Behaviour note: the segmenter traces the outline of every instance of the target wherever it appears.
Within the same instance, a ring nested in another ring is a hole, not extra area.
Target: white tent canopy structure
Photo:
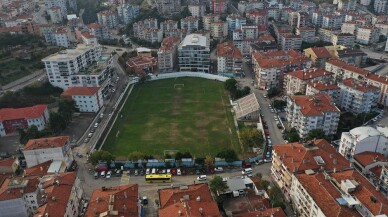
[[[256,97],[255,93],[250,94],[235,101],[234,100],[232,104],[235,112],[236,118],[239,120],[253,120],[257,119],[259,115],[260,107]]]

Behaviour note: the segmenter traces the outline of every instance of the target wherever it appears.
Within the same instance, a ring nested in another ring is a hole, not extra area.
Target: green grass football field
[[[163,156],[165,150],[174,150],[182,152],[190,152],[193,156],[200,157],[210,154],[214,156],[218,152],[227,148],[232,148],[239,154],[240,149],[233,121],[229,99],[222,82],[198,78],[188,78],[166,79],[149,82],[135,86],[124,107],[122,113],[122,118],[118,117],[102,149],[109,151],[116,156],[125,156],[134,151],[139,151],[148,155]]]

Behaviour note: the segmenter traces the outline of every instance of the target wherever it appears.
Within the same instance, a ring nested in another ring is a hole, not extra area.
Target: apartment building
[[[258,85],[259,89],[268,89],[272,87],[282,87],[284,74],[291,71],[296,70],[307,68],[311,68],[311,60],[306,57],[300,53],[294,50],[287,51],[276,51],[261,53],[252,53],[252,59],[253,67]]]
[[[247,21],[245,17],[242,17],[238,15],[234,14],[231,14],[227,16],[226,21],[228,25],[228,30],[229,32],[233,32],[234,30],[239,29],[242,27],[240,26],[245,26]],[[213,21],[212,23],[214,23]]]
[[[297,174],[293,180],[291,188],[291,192],[293,205],[299,216],[374,216],[385,215],[388,211],[385,205],[388,201],[369,181],[358,172],[354,170],[344,170],[344,171],[328,173],[329,172],[323,172],[304,174]]]
[[[325,65],[326,63],[332,56],[329,52],[325,47],[312,47],[303,50],[305,56],[311,59],[311,60],[313,64],[314,65],[319,68],[325,68]]]
[[[168,38],[164,38],[158,51],[158,67],[160,72],[173,72],[177,67],[177,48],[180,42],[180,38],[176,37],[166,37]]]
[[[374,11],[379,14],[387,14],[387,9],[388,3],[387,5],[387,0],[375,0],[374,3]]]
[[[282,34],[280,35],[281,45],[281,49],[284,50],[301,50],[302,40],[301,36],[297,35],[289,34]]]
[[[320,81],[325,83],[329,83],[332,79],[332,74],[334,74],[323,69],[313,68],[309,68],[307,69],[306,69],[290,72],[285,75],[285,90],[287,94],[288,95],[292,95],[296,93],[300,93],[305,94],[306,92],[306,87],[308,82],[316,82]]]
[[[134,57],[128,59],[126,63],[126,67],[128,71],[132,74],[142,75],[145,74],[152,73],[156,70],[158,65],[157,60],[159,60],[155,57],[149,56],[140,56],[142,55]]]
[[[30,139],[24,147],[23,153],[26,159],[27,167],[32,167],[38,164],[40,164],[50,160],[60,161],[65,164],[66,168],[70,168],[70,166],[73,160],[73,154],[70,145],[69,136],[59,136],[57,137],[53,137],[37,139]]]
[[[143,33],[140,38],[149,42],[154,43],[161,42],[163,39],[163,30],[159,29],[151,28],[145,28],[147,29],[143,29]]]
[[[289,96],[287,100],[287,119],[290,126],[296,129],[300,137],[302,138],[306,137],[311,130],[316,129],[320,129],[324,131],[325,135],[330,136],[336,134],[339,119],[340,115],[340,110],[335,106],[335,102],[330,96],[322,94],[311,96],[305,96],[301,95],[297,96]]]
[[[92,23],[88,25],[87,26],[90,34],[93,35],[99,40],[109,39],[110,38],[108,30],[106,26],[96,23]]]
[[[61,16],[62,14],[63,18],[67,18],[66,17],[68,13],[67,5],[66,5],[68,1],[66,0],[44,0],[44,4],[46,9],[49,9],[53,7],[60,7],[61,11]]]
[[[340,33],[338,34],[333,34],[331,37],[331,42],[334,46],[339,45],[341,45],[349,47],[353,47],[355,43],[355,36],[351,34],[347,33]]]
[[[312,141],[308,141],[305,143],[291,143],[278,146],[273,146],[272,162],[271,171],[271,175],[284,194],[287,201],[289,201],[292,197],[292,189],[291,189],[293,180],[297,174],[309,173],[313,173],[324,170],[324,171],[343,170],[349,168],[349,162],[335,150],[332,145],[323,139]]]
[[[156,0],[155,2],[159,13],[166,16],[169,16],[180,13],[182,11],[181,0]]]
[[[318,81],[316,82],[308,82],[306,86],[306,95],[310,95],[325,94],[331,97],[337,105],[340,98],[340,90],[342,90],[338,87],[339,86],[333,83],[335,82],[324,82]]]
[[[316,32],[315,28],[309,27],[301,27],[296,29],[296,35],[298,35],[303,39],[301,40],[307,42],[312,43],[316,41]]]
[[[250,45],[250,49],[249,56],[250,56],[255,52],[265,52],[274,51],[278,51],[278,47],[276,42],[272,35],[266,34],[268,35],[262,35],[258,38],[257,42],[253,43]]]
[[[199,28],[199,20],[198,18],[193,16],[189,16],[189,17],[182,18],[180,22],[181,22],[181,29],[183,29],[187,30],[188,33],[191,33],[198,30]]]
[[[354,21],[347,21],[349,22],[344,22],[341,27],[341,31],[342,33],[346,33],[354,35],[356,35],[357,29],[357,28],[361,26],[358,22]]]
[[[200,3],[193,3],[195,4],[190,4],[189,3],[188,8],[192,16],[199,17],[201,17],[205,15],[206,11],[206,4]]]
[[[350,47],[346,47],[341,45],[336,45],[338,46],[328,46],[324,47],[329,51],[333,58],[338,59],[345,62],[346,63],[351,65],[358,66],[362,65],[366,63],[367,54],[364,52],[362,50]]]
[[[372,107],[376,106],[378,99],[380,95],[380,89],[374,86],[366,84],[364,81],[360,81],[353,78],[348,78],[337,84],[341,89],[340,100],[340,104],[336,104],[342,109],[356,114],[365,113],[369,113]]]
[[[362,44],[367,45],[375,43],[377,43],[379,39],[379,29],[375,27],[371,26],[364,26],[358,28],[356,34],[356,42]]]
[[[377,23],[376,22],[375,27],[379,29],[379,35],[388,36],[388,23]]]
[[[368,176],[374,176],[379,179],[380,179],[380,172],[382,172],[383,167],[384,167],[388,166],[388,158],[387,158],[383,155],[379,153],[367,151],[357,154],[355,154],[351,160],[350,160],[354,168],[360,172],[362,174]],[[388,183],[384,183],[384,179],[379,183],[374,183],[375,186],[383,187],[384,188]],[[382,190],[386,190],[386,189],[379,188]]]
[[[174,37],[180,38],[181,41],[187,34],[187,30],[185,29],[171,29],[169,30],[164,30],[164,36],[165,38],[169,37],[173,37],[176,38]]]
[[[220,75],[220,73],[225,73],[232,74],[235,76],[240,76],[243,72],[243,64],[242,55],[240,51],[233,43],[234,42],[224,42],[226,43],[219,44],[217,47],[217,71]]]
[[[319,35],[320,40],[326,42],[331,42],[331,40],[332,36],[340,33],[340,30],[339,29],[325,28],[320,28],[318,33]]]
[[[202,72],[206,73],[210,73],[210,49],[207,40],[206,36],[201,35],[197,34],[190,34],[185,37],[183,41],[179,44],[178,49],[178,55],[179,65],[180,71]]]
[[[174,213],[178,213],[178,215],[182,215],[185,213],[190,216],[203,216],[203,215],[215,217],[220,217],[222,216],[216,203],[213,198],[207,183],[199,183],[199,184],[161,189],[158,190],[159,199],[160,203],[159,214],[160,217],[170,217]]]
[[[83,198],[83,190],[80,179],[77,176],[76,172],[69,172],[67,173],[63,173],[52,175],[43,176],[38,186],[40,192],[39,196],[43,197],[44,202],[39,207],[33,217],[46,216],[62,216],[76,217],[80,215],[79,209],[81,202]]]
[[[135,217],[142,216],[142,204],[138,202],[140,198],[138,188],[138,184],[130,184],[126,185],[123,185],[106,188],[105,186],[100,189],[95,189],[92,194],[87,208],[84,216],[90,216],[103,215],[106,213],[117,213],[118,216]]]
[[[67,29],[62,27],[55,29],[55,32],[53,32],[53,36],[55,41],[55,45],[58,46],[62,47],[67,48],[70,46],[70,42],[68,36]]]
[[[105,26],[110,29],[113,29],[117,27],[119,23],[118,17],[115,11],[105,10],[97,13],[98,23]]]
[[[264,9],[251,9],[253,10],[248,10],[245,15],[248,20],[249,21],[250,21],[255,25],[256,25],[260,28],[264,28],[268,26],[268,11]]]
[[[254,9],[264,9],[267,5],[266,6],[265,2],[257,1],[241,1],[238,3],[238,7],[237,7],[240,13],[245,13],[247,11]]]
[[[163,31],[174,29],[178,29],[178,22],[173,20],[167,20],[160,23],[160,29]]]
[[[119,22],[126,25],[132,22],[139,14],[140,10],[140,6],[138,5],[130,4],[123,2],[123,4],[119,4],[116,8],[117,10],[117,14]]]
[[[52,23],[59,23],[63,22],[64,17],[61,13],[62,10],[61,9],[59,6],[54,6],[52,7],[47,9],[47,12],[50,17],[50,19]]]
[[[215,14],[219,14],[220,15],[226,12],[228,1],[224,0],[210,0],[210,9],[211,13]]]
[[[322,28],[337,28],[335,29],[341,28],[342,24],[344,20],[344,16],[343,15],[329,14],[325,14],[327,15],[323,15],[322,20]]]
[[[211,36],[214,38],[219,39],[227,37],[228,33],[228,23],[223,21],[219,21],[217,22],[213,22],[211,25]]]
[[[110,56],[102,55],[101,46],[92,44],[88,45],[80,44],[74,49],[67,49],[51,55],[42,59],[43,63],[44,63],[49,82],[54,86],[66,89],[72,86],[102,87],[104,89],[108,82],[109,75],[112,69]]]
[[[349,159],[353,158],[354,155],[362,153],[367,151],[381,154],[388,157],[387,143],[388,145],[388,138],[384,134],[384,133],[373,127],[367,126],[362,126],[350,130],[349,132],[342,132],[338,150],[340,154]]]
[[[219,16],[221,15],[213,14],[208,14],[202,17],[203,26],[204,30],[210,31],[211,29],[211,23],[216,22],[220,21],[219,20]]]
[[[21,108],[6,108],[0,109],[0,136],[15,135],[18,129],[26,129],[32,126],[36,126],[39,131],[44,130],[49,121],[49,114],[48,110],[47,105],[34,105],[36,106]]]
[[[67,99],[69,100],[73,100],[75,103],[77,109],[81,112],[96,113],[104,106],[103,95],[100,87],[71,87],[67,89],[61,94],[61,95]]]
[[[337,3],[338,9],[338,10],[342,10],[347,11],[347,12],[356,10],[357,2],[356,0],[338,0],[338,5]]]
[[[259,35],[258,31],[257,26],[254,26],[249,25],[245,26],[241,26],[242,39],[257,39]]]

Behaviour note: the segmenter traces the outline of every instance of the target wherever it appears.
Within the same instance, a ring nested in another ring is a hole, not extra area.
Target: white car
[[[279,120],[277,116],[274,116],[274,120],[276,121],[280,121]]]
[[[272,108],[269,110],[273,113],[275,113],[275,110]]]
[[[223,172],[223,168],[221,167],[217,167],[213,169],[215,170],[213,171],[218,172]]]
[[[108,171],[106,175],[107,180],[108,179],[111,178],[112,172],[110,171]]]
[[[177,175],[180,176],[182,175],[181,169],[178,168],[177,171]]]
[[[266,98],[267,98],[267,94],[263,94],[263,97]]]
[[[202,176],[198,176],[197,179],[199,181],[206,181],[207,180],[207,176],[205,175],[200,175]]]

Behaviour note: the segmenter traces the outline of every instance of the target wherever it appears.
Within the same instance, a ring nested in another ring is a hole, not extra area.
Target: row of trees
[[[245,96],[249,94],[250,94],[251,90],[250,87],[246,86],[244,88],[240,88],[238,85],[237,81],[234,79],[229,79],[225,81],[224,85],[225,89],[229,91],[230,95],[232,98],[233,99],[237,99]]]
[[[322,129],[312,129],[307,135],[304,140],[308,140],[319,139],[324,139],[329,140],[329,138],[327,137]],[[286,138],[290,143],[295,142],[299,142],[301,139],[295,128],[291,128],[291,130],[290,131],[286,133]]]

